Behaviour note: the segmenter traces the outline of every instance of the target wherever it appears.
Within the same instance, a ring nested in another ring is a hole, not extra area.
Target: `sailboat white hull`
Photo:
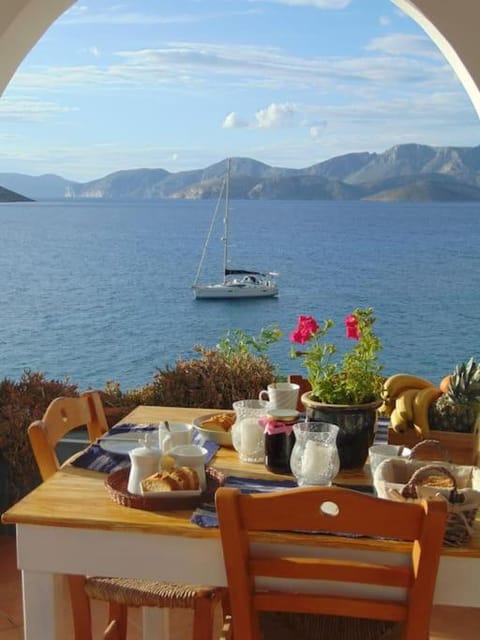
[[[273,297],[278,295],[278,288],[275,284],[267,285],[257,285],[235,284],[231,285],[223,284],[199,285],[194,285],[192,288],[195,299],[230,299],[235,298],[237,299],[252,298]]]
[[[226,175],[219,195],[219,199],[214,214],[192,289],[195,299],[236,299],[273,297],[278,295],[278,288],[274,278],[278,273],[253,271],[249,269],[233,269],[229,268],[228,249],[229,227],[228,221],[229,217],[229,195],[230,161],[228,158]],[[199,280],[209,239],[217,217],[220,202],[223,194],[225,198],[224,231],[222,239],[224,249],[223,256],[223,282],[214,284],[200,284]]]

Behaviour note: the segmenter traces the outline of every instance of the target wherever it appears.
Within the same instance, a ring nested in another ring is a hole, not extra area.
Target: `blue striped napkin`
[[[289,488],[293,488],[298,487],[296,480],[272,480],[256,479],[241,477],[229,476],[225,479],[224,486],[227,487],[239,488],[242,493],[261,493],[279,491]],[[191,522],[205,528],[213,528],[218,527],[218,520],[214,504],[207,504],[205,503],[196,509],[191,516]]]
[[[375,434],[374,444],[388,444],[388,434],[389,418],[379,418],[377,425],[377,430]]]
[[[128,454],[119,454],[108,451],[102,448],[101,441],[92,444],[72,462],[72,466],[83,468],[107,474],[130,466],[130,459]],[[146,433],[158,430],[158,424],[135,424],[125,423],[112,428],[105,437],[120,434],[130,434],[135,437],[138,434],[139,441]],[[210,441],[204,441],[198,432],[194,428],[192,436],[192,443],[201,445],[206,448],[208,452],[206,462],[208,464],[217,452],[219,447],[217,443]]]

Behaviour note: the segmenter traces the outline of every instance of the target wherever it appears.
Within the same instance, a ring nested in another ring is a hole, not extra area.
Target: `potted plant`
[[[307,347],[300,351],[292,347],[291,354],[292,358],[301,358],[306,369],[311,391],[304,393],[301,398],[306,410],[307,419],[337,424],[340,428],[337,440],[341,469],[355,468],[363,465],[367,459],[369,447],[373,441],[377,417],[377,410],[381,403],[380,393],[383,381],[381,365],[378,358],[378,353],[381,349],[381,342],[372,329],[376,320],[372,308],[357,308],[345,318],[346,339],[355,341],[352,349],[341,354],[335,345],[326,341],[325,337],[334,325],[333,320],[329,319],[320,324],[311,316],[299,316],[296,328],[290,335],[290,341]]]

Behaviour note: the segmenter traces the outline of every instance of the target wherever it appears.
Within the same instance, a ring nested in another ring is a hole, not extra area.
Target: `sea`
[[[405,371],[437,382],[458,363],[480,355],[480,203],[404,203],[296,201],[232,201],[230,220],[230,267],[278,272],[279,298],[248,300],[194,300],[191,291],[216,202],[203,200],[163,200],[136,202],[66,201],[0,204],[0,378],[18,379],[25,370],[41,371],[51,379],[68,378],[82,389],[103,387],[108,379],[119,382],[123,390],[149,384],[158,370],[174,367],[177,360],[196,357],[195,344],[213,348],[228,331],[239,329],[254,337],[264,326],[277,325],[283,332],[282,338],[267,351],[280,374],[305,373],[299,360],[291,360],[289,336],[300,314],[312,315],[319,321],[330,317],[336,323],[329,336],[341,351],[347,347],[342,319],[357,307],[373,307],[377,319],[376,328],[383,345],[380,357],[386,375]],[[218,281],[222,276],[222,242],[212,234],[202,280]]]

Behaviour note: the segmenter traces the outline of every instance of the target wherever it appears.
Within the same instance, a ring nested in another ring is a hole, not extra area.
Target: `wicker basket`
[[[402,490],[402,497],[406,499],[418,499],[421,489],[422,481],[434,473],[438,476],[442,476],[450,480],[452,487],[448,489],[448,495],[441,493],[436,494],[447,501],[447,521],[444,539],[445,544],[452,546],[459,546],[468,542],[473,532],[473,527],[480,501],[480,492],[472,492],[466,493],[458,490],[456,478],[446,467],[432,464],[424,466],[416,471]]]
[[[218,488],[223,485],[225,478],[223,474],[217,470],[211,467],[206,467],[206,473],[207,487],[199,496],[182,496],[179,491],[178,496],[170,495],[168,497],[156,496],[140,495],[129,493],[127,489],[130,466],[126,468],[110,473],[105,481],[105,486],[112,500],[124,506],[139,509],[154,511],[188,510],[194,509],[203,503],[213,502],[215,493]]]
[[[467,543],[471,537],[474,523],[480,503],[480,468],[441,463],[427,464],[423,461],[402,459],[390,459],[381,463],[375,472],[374,483],[378,495],[383,498],[399,501],[416,501],[420,499],[446,500],[448,514],[444,542],[448,546],[459,546]],[[433,475],[449,480],[449,487],[427,486],[423,483],[426,478]]]

